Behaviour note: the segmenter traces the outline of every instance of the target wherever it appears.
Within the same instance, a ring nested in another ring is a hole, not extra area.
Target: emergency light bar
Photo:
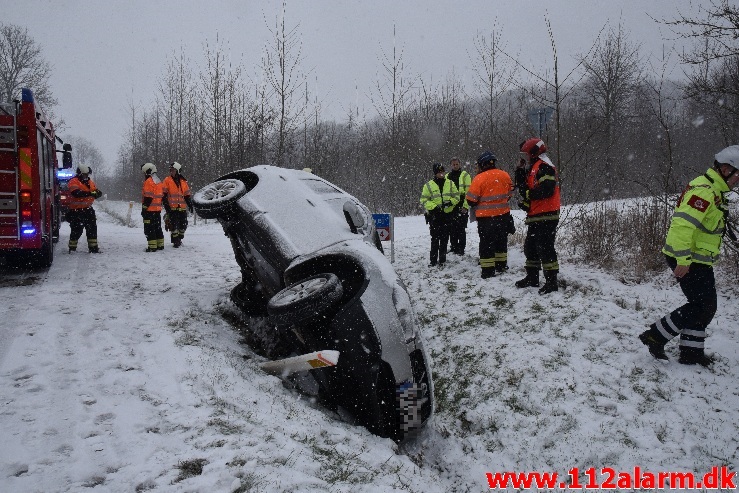
[[[21,98],[23,102],[29,102],[33,103],[34,101],[33,92],[30,90],[32,89],[24,88],[22,90],[22,96]]]
[[[61,169],[57,171],[57,178],[63,179],[64,178],[70,178],[75,176],[75,171],[71,169]]]

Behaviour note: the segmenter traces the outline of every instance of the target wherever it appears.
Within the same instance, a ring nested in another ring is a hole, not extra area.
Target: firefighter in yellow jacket
[[[146,252],[154,252],[164,249],[164,239],[161,220],[162,200],[162,184],[156,173],[156,166],[152,163],[145,163],[142,167],[145,177],[142,190],[142,210],[141,214],[144,225],[144,231],[147,241],[147,247]]]
[[[713,265],[718,258],[724,233],[727,227],[726,223],[728,206],[725,196],[739,181],[739,144],[724,149],[715,155],[714,165],[703,175],[691,181],[680,198],[672,218],[663,250],[668,264],[678,281],[683,292],[687,299],[687,303],[661,318],[638,337],[656,359],[668,360],[664,348],[666,343],[678,336],[680,352],[678,362],[682,364],[708,366],[714,361],[704,353],[705,330],[717,311],[717,298]]]
[[[193,213],[193,208],[190,189],[187,181],[181,173],[181,164],[177,162],[172,162],[169,167],[169,175],[164,180],[162,186],[163,195],[162,202],[166,212],[165,217],[165,226],[171,235],[171,242],[175,248],[180,248],[188,224],[187,219],[187,210]]]
[[[84,230],[86,234],[89,253],[99,253],[96,219],[95,211],[92,206],[95,199],[101,197],[102,193],[97,187],[95,183],[89,176],[92,170],[88,165],[80,164],[77,169],[76,176],[71,179],[68,184],[68,191],[72,198],[69,204],[69,209],[66,214],[66,218],[70,225],[70,236],[68,246],[70,253],[77,251],[78,241]]]

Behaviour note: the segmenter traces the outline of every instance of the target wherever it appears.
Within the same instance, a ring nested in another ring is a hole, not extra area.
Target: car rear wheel
[[[335,274],[327,273],[322,273],[307,278],[289,286],[274,295],[267,304],[267,308],[271,322],[279,326],[296,324],[323,313],[334,305],[341,299],[343,292],[340,280]]]
[[[240,180],[232,179],[227,179],[214,182],[204,187],[195,194],[193,198],[194,205],[197,210],[198,215],[206,219],[213,219],[227,214],[231,209],[236,200],[243,196],[246,192],[246,186]]]

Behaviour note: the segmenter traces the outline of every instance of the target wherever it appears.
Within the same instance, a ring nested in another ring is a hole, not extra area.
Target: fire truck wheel
[[[43,268],[47,268],[51,266],[53,262],[54,255],[53,248],[53,242],[48,240],[44,240],[42,244],[42,248],[37,252],[36,257],[36,266]]]

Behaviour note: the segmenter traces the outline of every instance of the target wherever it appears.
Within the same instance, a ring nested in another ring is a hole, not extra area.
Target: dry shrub
[[[672,214],[673,207],[655,199],[645,199],[628,203],[602,203],[592,204],[575,216],[569,225],[572,249],[578,258],[609,270],[620,270],[624,278],[640,282],[655,272],[665,269],[665,263],[661,251]]]

